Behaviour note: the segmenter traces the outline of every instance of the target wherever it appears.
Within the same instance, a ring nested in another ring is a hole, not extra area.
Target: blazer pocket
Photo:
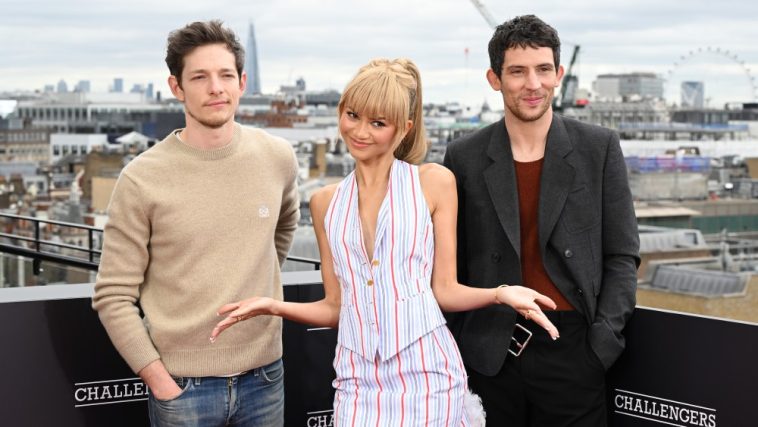
[[[563,209],[562,220],[566,229],[570,233],[578,233],[591,228],[599,224],[600,220],[595,208],[596,204],[594,199],[585,185],[579,188],[571,191],[568,195]]]

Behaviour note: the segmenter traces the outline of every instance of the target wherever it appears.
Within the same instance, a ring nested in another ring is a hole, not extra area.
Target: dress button
[[[564,256],[567,258],[571,258],[573,256],[573,252],[569,249],[566,249],[564,252]]]
[[[368,281],[367,279],[367,284],[368,286],[372,286],[374,283],[375,282],[371,279],[369,279]]]
[[[379,265],[379,260],[376,260],[376,259],[372,261],[372,267],[373,265],[375,267]]]
[[[582,289],[578,289],[577,288],[576,293],[581,296],[582,294],[583,296],[583,291]]]
[[[501,255],[497,252],[493,252],[491,255],[491,259],[492,263],[498,263],[501,259]]]

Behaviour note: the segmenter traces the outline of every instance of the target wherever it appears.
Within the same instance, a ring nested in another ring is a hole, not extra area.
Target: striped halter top
[[[391,167],[387,190],[378,214],[374,253],[374,259],[369,260],[363,241],[361,222],[358,207],[358,187],[354,171],[340,183],[331,201],[325,217],[325,230],[334,261],[334,269],[341,287],[341,306],[338,336],[338,343],[372,361],[377,356],[382,360],[387,360],[427,333],[446,323],[432,292],[430,284],[434,253],[433,227],[429,210],[421,188],[417,166],[395,159]]]

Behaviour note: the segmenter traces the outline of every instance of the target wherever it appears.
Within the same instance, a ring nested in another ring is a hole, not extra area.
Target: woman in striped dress
[[[310,206],[321,257],[325,299],[310,303],[293,303],[255,297],[223,306],[218,313],[228,316],[212,332],[212,338],[239,321],[258,315],[275,315],[311,325],[339,327],[334,366],[336,372],[334,410],[336,426],[457,426],[484,425],[480,407],[472,412],[463,363],[454,340],[440,311],[465,311],[493,304],[508,304],[546,328],[555,339],[559,335],[536,303],[553,308],[554,301],[526,287],[504,286],[494,289],[472,288],[456,282],[456,226],[457,204],[455,177],[445,168],[436,164],[421,164],[427,149],[423,124],[420,76],[417,67],[410,60],[374,60],[362,68],[346,88],[338,106],[340,132],[357,166],[341,183],[325,187],[313,195]]]

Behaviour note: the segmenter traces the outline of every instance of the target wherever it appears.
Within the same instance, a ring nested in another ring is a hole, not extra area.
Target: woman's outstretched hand
[[[501,286],[496,289],[496,302],[509,305],[526,318],[533,321],[545,329],[554,340],[559,337],[558,330],[546,316],[542,310],[540,304],[551,309],[555,309],[556,305],[554,301],[548,297],[530,288],[519,286]]]
[[[273,307],[277,300],[267,297],[252,297],[247,299],[225,305],[220,308],[217,313],[220,316],[226,316],[223,320],[218,323],[213,330],[210,337],[210,342],[215,342],[216,338],[225,330],[239,322],[243,321],[256,316],[273,314]]]

